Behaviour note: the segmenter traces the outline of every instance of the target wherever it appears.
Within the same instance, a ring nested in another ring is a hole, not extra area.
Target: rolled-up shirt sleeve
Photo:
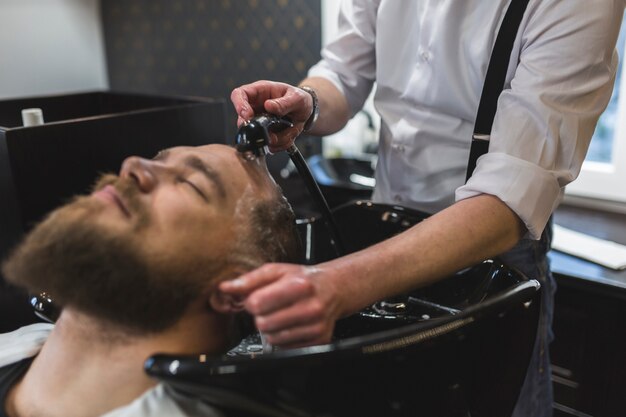
[[[322,50],[322,60],[312,67],[308,73],[308,77],[323,77],[332,82],[346,98],[351,111],[352,116],[361,109],[371,90],[376,76],[376,57],[375,48],[376,32],[375,27],[377,10],[379,1],[365,0],[351,0],[349,1],[342,1],[338,21],[338,33],[336,38]]]
[[[533,239],[539,238],[551,214],[558,204],[565,186],[578,176],[598,119],[610,99],[617,69],[617,55],[615,48],[624,9],[624,0],[570,0],[560,1],[536,2],[537,6],[528,10],[523,29],[519,63],[510,84],[500,96],[491,136],[489,152],[479,159],[473,175],[467,183],[456,191],[456,201],[482,194],[495,195],[518,215],[528,230],[527,237]]]

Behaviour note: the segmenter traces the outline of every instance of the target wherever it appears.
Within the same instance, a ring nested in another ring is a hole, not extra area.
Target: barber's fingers
[[[289,133],[289,129],[278,134],[280,143],[274,143],[276,150],[283,150],[278,148],[287,148],[283,144],[293,140],[300,134],[305,123],[313,111],[313,101],[310,94],[301,89],[285,83],[266,81],[258,81],[253,83],[244,85],[234,89],[231,94],[231,99],[238,116],[238,126],[254,117],[256,114],[266,112],[277,115],[289,117],[294,124],[293,131]]]
[[[280,97],[265,102],[265,108],[268,112],[282,116],[289,116],[294,124],[304,124],[310,116],[312,112],[312,99],[309,93],[306,92],[299,88],[289,86]]]
[[[329,343],[332,337],[333,325],[329,326],[322,323],[314,323],[307,326],[300,326],[287,329],[274,333],[264,333],[264,337],[269,344],[286,348],[295,348],[305,346],[324,344]]]
[[[251,102],[252,100],[246,91],[243,87],[239,87],[234,89],[231,93],[231,101],[233,105],[238,116],[237,125],[240,126],[246,121],[251,119],[255,115],[256,111],[253,106],[257,103]]]
[[[277,153],[281,151],[286,150],[294,144],[295,140],[299,135],[302,129],[296,127],[292,127],[280,132],[280,134],[270,133],[270,139],[269,148],[272,153]]]
[[[237,119],[237,127],[239,128],[246,123],[249,119],[245,118],[243,118],[239,116]]]
[[[244,120],[248,120],[256,114],[266,112],[271,112],[276,109],[272,107],[272,103],[268,109],[265,102],[271,103],[271,100],[280,99],[287,94],[289,90],[295,88],[288,84],[270,81],[262,80],[249,84],[243,85],[233,90],[231,94],[231,100],[239,117]]]
[[[241,126],[245,122],[253,118],[256,114],[265,112],[264,104],[267,99],[272,97],[266,93],[266,89],[262,88],[262,84],[258,83],[254,83],[235,88],[231,93],[231,100],[238,116],[237,126]]]
[[[266,333],[274,333],[299,326],[305,326],[329,320],[326,309],[321,301],[313,296],[306,299],[302,299],[298,302],[290,306],[265,315],[260,315],[256,317],[255,323],[259,331]]]
[[[245,302],[246,309],[252,314],[256,316],[264,316],[291,306],[305,299],[315,296],[315,288],[310,280],[304,277],[304,274],[297,274],[286,276],[279,280],[259,289],[249,296]]]
[[[283,347],[294,347],[325,343],[331,338],[338,309],[333,300],[333,292],[319,283],[318,274],[323,275],[323,271],[317,268],[290,264],[267,264],[234,280],[221,283],[219,288],[226,293],[236,296],[246,297],[244,304],[247,310],[254,315],[257,327],[266,336],[269,343]]]
[[[228,294],[244,297],[246,297],[256,290],[282,278],[285,273],[292,269],[289,267],[295,267],[295,265],[273,263],[266,264],[233,280],[225,281],[220,284],[220,290]]]

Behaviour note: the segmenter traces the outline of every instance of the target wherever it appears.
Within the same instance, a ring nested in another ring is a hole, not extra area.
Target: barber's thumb
[[[231,280],[226,280],[222,282],[218,285],[219,291],[229,294],[237,294],[240,296],[242,296],[248,292],[248,288],[247,287],[248,283],[246,279],[241,277]]]

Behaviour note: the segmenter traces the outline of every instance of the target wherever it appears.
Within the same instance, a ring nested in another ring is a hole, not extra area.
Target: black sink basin
[[[519,394],[533,347],[539,312],[539,283],[495,260],[490,260],[460,272],[434,285],[379,302],[337,323],[332,344],[260,354],[257,341],[252,350],[242,349],[246,354],[215,357],[200,356],[155,355],[146,362],[146,372],[182,391],[197,395],[233,416],[307,416],[346,417],[393,416],[456,417],[477,416],[498,417],[510,415]],[[427,216],[423,213],[398,207],[359,201],[336,208],[334,212],[349,251],[355,251],[407,229]],[[299,223],[306,246],[306,262],[315,263],[336,257],[329,247],[327,231],[321,221],[309,219]]]
[[[325,196],[330,207],[335,207],[353,200],[362,200],[370,198],[375,184],[374,175],[374,157],[348,158],[325,158],[321,155],[315,155],[308,159],[308,164],[315,179]]]

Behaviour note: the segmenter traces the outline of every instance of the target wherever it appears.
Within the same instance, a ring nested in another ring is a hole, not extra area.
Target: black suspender
[[[491,56],[482,92],[474,128],[466,176],[466,181],[470,178],[476,166],[477,159],[482,155],[488,152],[490,135],[497,107],[497,101],[503,89],[514,43],[525,11],[529,0],[512,0],[501,25]]]

